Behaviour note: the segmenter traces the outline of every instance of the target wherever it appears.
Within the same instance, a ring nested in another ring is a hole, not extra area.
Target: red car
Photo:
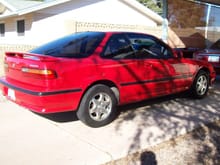
[[[207,61],[208,62],[213,65],[214,68],[217,74],[220,74],[220,40],[217,40],[215,43],[210,46],[210,48],[202,50],[195,52],[193,56],[194,58],[194,59]]]
[[[103,126],[109,123],[116,117],[117,105],[121,105],[140,101],[146,99],[162,96],[188,90],[197,98],[201,98],[205,96],[208,90],[210,84],[212,84],[216,76],[212,66],[206,62],[189,59],[184,59],[181,55],[176,53],[168,46],[160,40],[150,35],[140,33],[124,32],[84,32],[73,34],[39,47],[27,53],[11,52],[6,53],[4,65],[5,67],[5,77],[0,78],[0,86],[5,96],[9,99],[33,111],[40,113],[51,113],[77,110],[77,115],[79,119],[89,126],[94,127],[98,127]]]

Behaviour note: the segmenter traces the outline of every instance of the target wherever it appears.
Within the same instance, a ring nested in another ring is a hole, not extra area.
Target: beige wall
[[[26,14],[26,15],[14,17],[10,17],[1,21],[1,23],[4,23],[5,25],[5,35],[4,37],[0,37],[0,44],[13,44],[17,43],[24,44],[29,36],[30,36],[30,31],[31,33],[33,19],[32,14]],[[22,20],[24,19],[25,21],[25,33],[22,37],[22,35],[19,36],[17,33],[17,22],[18,20]]]
[[[149,34],[157,36],[159,38],[161,38],[162,34],[162,26],[155,27],[151,27],[142,25],[134,25],[116,24],[99,23],[81,22],[75,22],[75,28],[76,32],[85,31],[123,31],[140,32]]]
[[[141,25],[151,27],[157,27],[157,22],[142,12],[132,7],[120,0],[100,0],[88,1],[74,0],[58,5],[52,7],[39,10],[30,14],[24,14],[20,16],[14,16],[10,18],[1,19],[0,22],[4,22],[6,26],[6,32],[4,37],[0,37],[0,44],[26,44],[37,45],[42,44],[54,39],[79,30],[79,27],[77,30],[76,27],[75,22],[80,23],[85,29],[86,27],[84,25],[89,22],[89,30],[98,29],[102,28],[104,26],[111,27],[108,29],[112,29],[112,25],[120,30],[127,26],[132,26],[128,28],[134,31],[137,25]],[[24,36],[17,36],[16,19],[25,19],[25,27],[26,31]],[[154,17],[158,16],[163,19],[158,15],[156,13]],[[111,10],[114,9],[114,12]],[[112,7],[105,7],[110,6]]]

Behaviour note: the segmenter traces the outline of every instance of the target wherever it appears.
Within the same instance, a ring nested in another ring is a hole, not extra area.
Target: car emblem
[[[13,62],[12,67],[15,68],[16,64],[14,63]]]

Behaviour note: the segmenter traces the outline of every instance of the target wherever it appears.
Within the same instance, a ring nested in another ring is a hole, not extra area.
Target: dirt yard
[[[216,121],[216,122],[205,125],[187,134],[171,140],[162,143],[158,145],[148,149],[128,156],[119,160],[113,161],[104,165],[219,165],[220,163],[220,121]]]

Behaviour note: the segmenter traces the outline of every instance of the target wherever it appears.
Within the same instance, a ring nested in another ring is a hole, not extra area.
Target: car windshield
[[[96,48],[102,40],[105,34],[101,32],[80,32],[82,33],[77,33],[58,39],[36,48],[30,51],[30,53],[33,53],[47,55],[57,57],[75,58],[79,58],[86,57],[93,53]]]
[[[210,49],[220,49],[220,39],[218,40],[212,45],[211,45]]]

